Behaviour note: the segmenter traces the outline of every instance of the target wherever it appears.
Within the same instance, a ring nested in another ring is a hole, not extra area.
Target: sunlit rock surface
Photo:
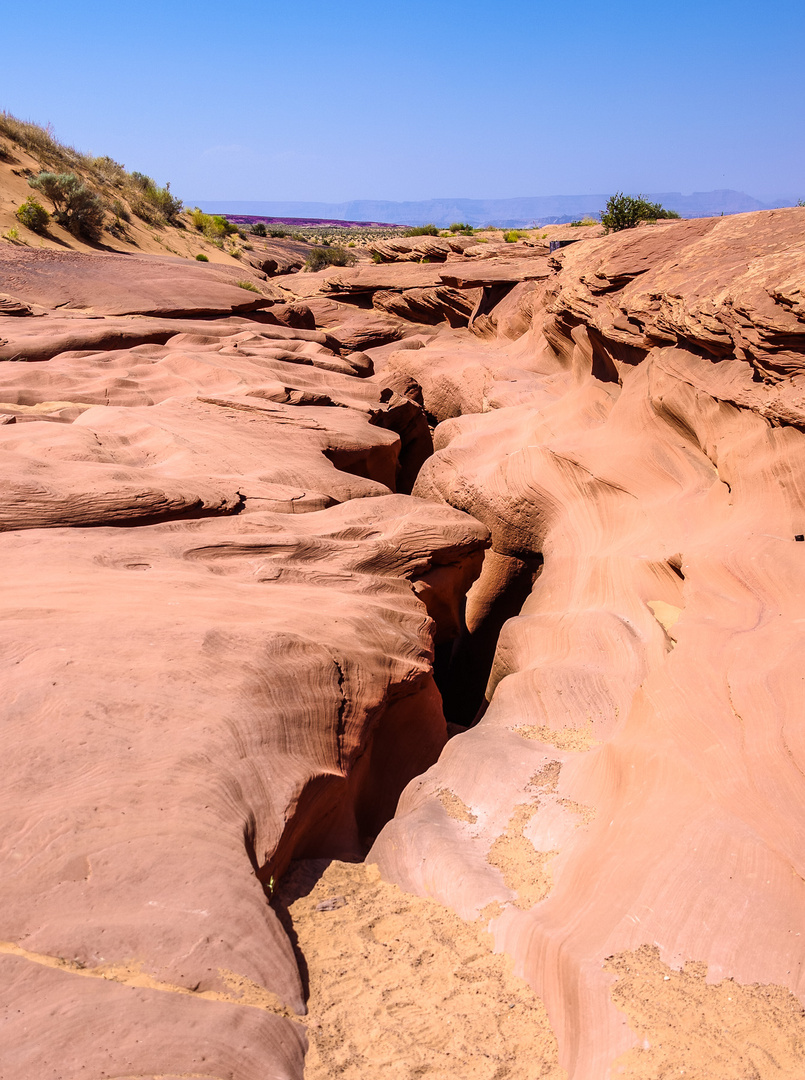
[[[737,1024],[758,1037],[732,1032],[715,1065],[713,1034],[693,1024],[681,1068],[709,1067],[708,1076],[789,1076],[803,1044],[805,904],[805,726],[802,715],[805,529],[805,436],[803,432],[805,209],[644,228],[572,246],[554,258],[555,276],[534,296],[532,330],[512,345],[498,339],[488,350],[451,348],[392,354],[388,364],[421,380],[427,410],[444,421],[413,492],[469,512],[491,528],[492,548],[467,604],[468,633],[454,660],[458,674],[483,655],[491,662],[478,727],[450,742],[437,765],[410,785],[370,855],[390,880],[449,905],[468,919],[484,913],[498,942],[545,1001],[570,1078],[659,1075],[654,1045],[677,1007],[664,974],[651,992],[650,1016],[639,1025],[612,984],[630,965],[610,960],[650,947],[672,971],[691,963],[712,983],[769,984],[784,1006],[772,1023],[745,994]],[[485,641],[522,574],[530,574],[527,598],[502,627],[493,660]]]
[[[385,263],[293,274],[292,260],[259,295],[235,286],[231,271],[160,258],[47,254],[4,246],[0,258],[0,546],[6,583],[0,612],[4,737],[0,1077],[68,1080],[88,1076],[302,1078],[311,1030],[310,1069],[436,1071],[489,1080],[528,1060],[530,1076],[587,1080],[665,1076],[796,1078],[804,1055],[805,743],[802,708],[805,529],[805,208],[662,224],[610,236],[565,230],[577,242],[551,255],[545,242],[479,245],[475,238],[409,238],[377,249]],[[365,856],[387,880],[476,922],[470,935],[366,874],[319,863]],[[487,961],[486,928],[548,1011],[529,998]],[[446,993],[461,1004],[461,1026],[448,1033],[436,975],[457,956]],[[458,1031],[472,1031],[472,995],[494,985],[466,1061]],[[360,965],[381,952],[390,1007]],[[279,885],[309,881],[284,907]],[[471,728],[448,741],[447,720]]]

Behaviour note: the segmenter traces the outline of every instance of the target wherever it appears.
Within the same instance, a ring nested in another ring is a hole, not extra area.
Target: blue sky
[[[757,196],[805,192],[805,3],[706,0],[653,3],[611,0],[499,0],[496,4],[474,0],[323,0],[139,1],[110,3],[40,0],[24,18],[16,13],[8,26],[0,74],[0,107],[24,118],[53,124],[57,137],[83,150],[110,156],[165,183],[186,200],[306,200],[476,198],[625,191],[663,192],[736,188]]]

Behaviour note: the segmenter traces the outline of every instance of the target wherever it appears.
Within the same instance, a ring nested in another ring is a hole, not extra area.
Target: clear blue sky
[[[805,5],[802,0],[637,2],[633,0],[339,0],[276,0],[91,2],[41,0],[25,12],[7,13],[0,73],[0,107],[24,118],[52,124],[59,139],[155,176],[185,199],[304,200],[476,198],[625,191],[652,192],[736,188],[757,196],[805,192]]]

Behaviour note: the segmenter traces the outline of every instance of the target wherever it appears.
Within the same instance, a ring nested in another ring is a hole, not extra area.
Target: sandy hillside
[[[111,182],[103,181],[97,172],[91,173],[70,156],[70,149],[54,142],[59,148],[57,155],[26,148],[3,131],[0,123],[0,240],[22,246],[60,250],[70,249],[84,252],[111,251],[179,256],[193,259],[200,253],[206,255],[209,261],[237,267],[238,259],[216,246],[193,228],[189,214],[181,213],[174,224],[145,221],[132,212],[128,199]],[[54,209],[47,199],[28,185],[28,178],[42,171],[73,171],[100,195],[107,207],[107,225],[99,242],[95,244],[75,236],[52,220],[45,235],[31,231],[20,223],[14,213],[31,194],[50,212]],[[120,228],[113,232],[107,227],[115,223],[116,215],[112,205],[116,201],[121,203],[129,219],[118,218]],[[242,247],[242,242],[237,241],[228,247]]]

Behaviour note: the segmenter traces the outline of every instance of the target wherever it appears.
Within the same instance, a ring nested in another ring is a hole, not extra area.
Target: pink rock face
[[[0,623],[5,769],[0,801],[4,874],[0,892],[3,1032],[0,1075],[18,1080],[110,1075],[302,1078],[305,1047],[303,990],[294,950],[267,897],[294,856],[360,858],[390,815],[405,784],[437,758],[447,736],[432,670],[434,638],[457,634],[460,602],[480,568],[488,530],[460,512],[394,492],[410,486],[431,448],[429,428],[405,381],[373,375],[370,360],[358,351],[344,357],[328,333],[235,318],[212,320],[66,317],[50,314],[0,319],[8,360],[0,365],[1,552],[5,584]],[[105,296],[134,295],[127,260],[98,259],[85,258],[82,283],[105,277]],[[40,305],[51,285],[39,278],[37,252],[14,286]],[[162,297],[162,310],[188,307],[180,279],[178,300]]]
[[[422,379],[426,409],[445,421],[435,432],[436,453],[422,469],[413,493],[469,512],[490,527],[493,548],[468,598],[464,657],[490,665],[480,725],[449,743],[438,763],[409,786],[370,855],[385,875],[411,891],[437,898],[469,919],[485,910],[493,933],[546,1003],[570,1080],[618,1075],[620,1054],[663,1041],[656,1026],[640,1039],[610,995],[615,978],[606,960],[651,945],[673,969],[689,961],[706,965],[708,982],[775,984],[805,1000],[805,729],[801,721],[805,536],[805,446],[801,376],[805,347],[801,286],[805,276],[804,209],[645,228],[572,246],[554,260],[555,277],[534,294],[533,330],[514,343],[499,337],[491,348],[397,351],[386,362],[396,371]],[[448,813],[447,796],[463,802],[467,814]],[[761,1061],[756,1076],[779,1075]],[[528,597],[514,602],[526,574]],[[693,1043],[685,1066],[697,1060]]]
[[[0,277],[5,291],[27,304],[35,304],[47,309],[74,309],[107,315],[138,314],[169,315],[223,313],[255,310],[267,306],[271,301],[227,282],[238,273],[192,263],[180,258],[122,255],[90,255],[74,252],[22,249],[4,245],[0,251]]]
[[[569,1080],[676,1075],[786,1077],[804,1045],[805,733],[802,722],[805,406],[804,209],[793,209],[590,236],[553,256],[512,243],[484,258],[449,239],[442,265],[413,265],[414,243],[389,248],[399,263],[284,275],[270,297],[234,288],[225,273],[176,261],[4,250],[0,324],[0,657],[3,705],[0,1076],[5,1080],[203,1076],[302,1080],[306,1047],[304,982],[291,941],[269,898],[292,859],[372,859],[388,879],[483,923],[546,1004]],[[666,1029],[686,992],[701,1015],[672,1047]],[[709,994],[720,993],[734,1013],[708,1012]],[[475,726],[447,742],[448,719]],[[417,970],[399,972],[415,998]]]

